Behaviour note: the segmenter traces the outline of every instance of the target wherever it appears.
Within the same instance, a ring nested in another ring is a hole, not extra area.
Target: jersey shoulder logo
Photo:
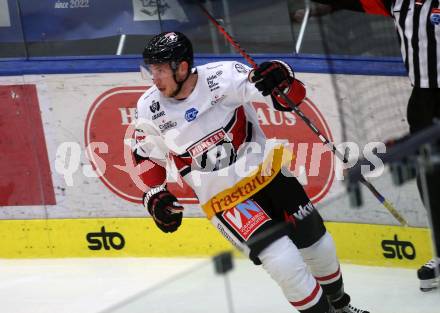
[[[153,114],[154,113],[160,110],[160,105],[158,101],[154,100],[153,100],[151,105],[150,106],[150,110]]]
[[[238,73],[248,73],[248,69],[247,71],[246,67],[239,63],[236,63],[234,66]]]

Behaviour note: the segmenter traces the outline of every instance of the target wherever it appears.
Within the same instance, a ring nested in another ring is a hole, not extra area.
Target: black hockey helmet
[[[193,49],[190,40],[183,34],[179,32],[164,32],[153,37],[148,43],[144,49],[143,54],[144,64],[170,63],[172,69],[175,70],[181,61],[187,61],[191,69],[193,65]]]

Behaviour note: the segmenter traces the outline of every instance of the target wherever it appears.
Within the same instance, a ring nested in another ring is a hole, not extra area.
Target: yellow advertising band
[[[53,258],[76,257],[208,257],[225,250],[231,250],[232,246],[225,240],[205,218],[184,218],[182,225],[176,233],[166,234],[157,229],[152,218],[110,218],[108,219],[60,219],[38,220],[0,220],[0,258]],[[416,268],[432,257],[431,243],[429,231],[425,228],[327,222],[326,226],[336,242],[338,256],[342,262],[347,263],[383,266]]]

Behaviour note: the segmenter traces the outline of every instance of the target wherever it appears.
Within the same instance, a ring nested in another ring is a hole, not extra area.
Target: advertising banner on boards
[[[0,211],[0,218],[43,218],[134,217],[146,216],[145,210],[141,204],[142,191],[136,186],[135,178],[141,169],[136,167],[130,154],[130,145],[133,138],[126,134],[128,127],[134,123],[136,101],[151,85],[151,81],[143,80],[139,73],[109,73],[103,74],[33,75],[21,77],[1,77],[0,84],[7,86],[4,92],[5,97],[11,97],[15,88],[24,84],[35,86],[36,100],[40,109],[43,132],[33,132],[34,136],[45,136],[36,140],[45,143],[55,201],[47,201],[30,206],[5,202]],[[295,157],[290,166],[290,170],[299,180],[314,203],[327,220],[338,221],[396,224],[392,217],[368,192],[364,192],[365,209],[355,210],[351,208],[345,190],[341,165],[302,120],[292,113],[272,110],[266,103],[253,102],[261,127],[267,136],[288,139]],[[338,148],[343,150],[344,146],[357,143],[342,143],[340,118],[329,74],[298,73],[298,77],[308,85],[308,99],[301,105],[301,109],[317,126],[325,136],[334,141]],[[382,169],[377,173],[372,172],[374,183],[414,226],[425,226],[425,215],[414,185],[409,184],[399,188],[393,186],[388,173]],[[196,197],[186,185],[175,181],[170,181],[171,188],[186,207],[185,216],[203,216]],[[352,149],[351,157],[361,157],[369,153],[374,146],[369,143],[363,143]],[[339,75],[338,79],[363,80],[363,76]],[[4,188],[8,186],[7,177],[2,176],[0,184]],[[31,152],[28,146],[23,145],[23,157]],[[406,83],[405,78],[394,78],[401,81],[403,87]],[[378,76],[378,80],[387,78]],[[9,162],[2,158],[1,162]],[[8,163],[1,166],[8,167]]]

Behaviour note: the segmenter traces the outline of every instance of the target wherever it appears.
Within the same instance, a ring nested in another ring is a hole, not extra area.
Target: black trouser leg
[[[440,89],[436,89],[414,88],[409,101],[407,115],[411,133],[415,133],[432,124],[435,118],[440,119]],[[417,182],[418,188],[425,206],[429,200],[430,210],[430,216],[428,216],[431,222],[433,235],[435,239],[435,245],[437,253],[437,257],[440,257],[440,174],[440,165],[436,165],[433,171],[427,173],[426,177],[428,188],[428,199],[424,199],[424,193],[422,189],[421,178],[419,175]],[[440,149],[440,142],[437,142],[437,149]]]

